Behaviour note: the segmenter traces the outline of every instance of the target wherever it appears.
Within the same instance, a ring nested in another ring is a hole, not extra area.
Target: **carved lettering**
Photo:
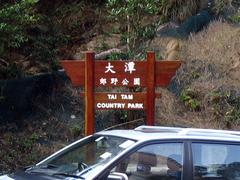
[[[143,109],[143,103],[128,103],[128,106],[126,106],[130,109]]]
[[[121,94],[121,98],[127,100],[133,100],[133,95],[131,94],[126,95],[128,94]]]
[[[116,108],[123,109],[125,107],[125,103],[97,103],[96,107],[97,105],[97,108],[102,109],[107,109]]]
[[[117,95],[115,94],[107,94],[108,98],[108,99],[112,100],[113,99],[117,99]]]

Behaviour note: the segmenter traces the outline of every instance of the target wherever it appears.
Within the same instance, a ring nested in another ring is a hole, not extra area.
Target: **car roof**
[[[225,141],[231,141],[240,142],[240,131],[219,130],[211,129],[186,128],[175,127],[153,126],[140,126],[136,128],[131,130],[112,130],[102,131],[96,134],[102,135],[106,135],[117,136],[135,140],[140,141],[157,140],[184,139],[208,140]]]

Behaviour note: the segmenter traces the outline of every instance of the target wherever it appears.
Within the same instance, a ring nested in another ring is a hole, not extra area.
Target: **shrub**
[[[198,97],[197,92],[189,88],[183,91],[182,92],[180,96],[181,101],[184,102],[185,106],[186,106],[192,110],[195,111],[199,111],[200,109],[200,103],[198,99],[196,98]]]
[[[64,45],[68,42],[68,36],[64,35],[63,34],[56,25],[53,24],[50,19],[46,18],[41,19],[43,20],[36,27],[32,27],[31,32],[28,33],[28,37],[29,39],[28,43],[25,43],[24,50],[28,56],[30,55],[31,60],[33,65],[34,64],[40,68],[39,71],[44,71],[46,72],[58,69],[58,63],[57,56],[59,52],[59,48]]]
[[[12,48],[16,48],[20,47],[23,43],[28,41],[26,30],[28,26],[37,22],[38,18],[34,11],[33,7],[35,6],[38,1],[39,0],[24,0],[11,4],[10,3],[3,5],[3,6],[0,10],[0,56],[4,56],[3,55],[7,49]]]
[[[109,8],[111,17],[116,20],[121,24],[122,24],[126,25],[122,28],[124,32],[123,37],[125,37],[125,42],[126,42],[128,46],[128,51],[129,49],[133,50],[134,49],[136,45],[136,41],[141,37],[152,37],[152,32],[156,32],[152,30],[158,26],[151,27],[149,26],[147,27],[142,24],[142,21],[145,16],[151,16],[155,15],[159,12],[160,12],[159,6],[161,2],[161,0],[144,0],[140,2],[137,0],[133,0],[125,1],[127,0],[120,1],[112,0],[108,0],[107,3],[107,7]]]
[[[223,126],[227,128],[231,128],[239,124],[240,120],[240,98],[238,92],[234,90],[224,90],[218,89],[220,90],[214,91],[209,93],[209,107],[213,107],[210,109],[212,109],[214,114],[215,120],[223,124]]]
[[[115,0],[107,0],[107,6],[110,13],[110,17],[117,21],[121,24],[121,28],[122,34],[127,45],[129,50],[133,51],[143,42],[148,39],[154,38],[157,27],[161,24],[169,20],[169,19],[173,19],[177,21],[184,21],[188,17],[196,13],[199,7],[199,1],[193,0],[180,0],[176,1],[158,0],[142,0],[140,3],[139,0],[123,0],[119,1]]]
[[[233,23],[240,23],[240,10],[239,12],[231,16],[230,19]]]

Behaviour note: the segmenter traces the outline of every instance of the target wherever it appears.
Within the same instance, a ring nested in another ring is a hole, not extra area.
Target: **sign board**
[[[96,93],[95,98],[95,108],[98,109],[126,109],[130,110],[139,109],[146,109],[146,100],[145,96],[147,95],[140,93]]]
[[[147,87],[148,78],[146,77],[148,69],[148,65],[147,61],[130,61],[127,62],[122,60],[120,61],[111,61],[109,65],[114,67],[113,69],[115,73],[106,72],[108,65],[108,61],[99,60],[95,60],[93,69],[95,73],[94,85],[97,87],[118,87],[122,86],[131,87],[136,87],[138,86],[143,87]],[[166,87],[169,83],[172,77],[174,76],[177,69],[181,64],[181,61],[167,61],[163,60],[161,61],[156,61],[154,64],[154,69],[151,70],[152,74],[155,69],[155,75],[156,80],[155,85],[157,86]],[[64,68],[66,72],[69,76],[72,82],[73,86],[77,87],[85,85],[85,60],[65,60],[60,62]],[[132,62],[135,64],[135,69],[132,73],[123,71],[126,63],[130,63]],[[123,84],[125,79],[128,80]]]
[[[116,109],[135,110],[137,109],[142,110],[146,110],[147,114],[147,125],[154,125],[154,120],[155,98],[161,96],[155,93],[155,87],[166,87],[170,82],[176,71],[181,66],[181,61],[176,60],[172,61],[155,61],[155,52],[147,52],[147,61],[126,61],[120,60],[116,61],[98,60],[94,60],[94,52],[87,52],[85,60],[62,60],[61,64],[70,78],[74,87],[84,86],[85,90],[84,94],[85,98],[85,131],[86,135],[94,133],[94,115],[95,109]],[[114,89],[114,87],[124,87],[128,88],[135,87],[141,87],[146,89],[146,92],[125,92],[117,93],[113,91],[109,92],[95,92],[95,87],[105,87]]]

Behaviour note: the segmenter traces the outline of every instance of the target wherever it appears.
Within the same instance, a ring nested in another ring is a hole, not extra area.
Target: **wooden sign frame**
[[[147,52],[147,61],[128,61],[118,60],[120,61],[95,60],[95,56],[94,52],[87,52],[84,60],[65,60],[59,61],[72,81],[73,86],[77,87],[80,86],[84,86],[85,88],[84,94],[85,98],[85,134],[88,135],[93,134],[95,130],[94,124],[94,119],[95,109],[141,109],[146,110],[147,121],[147,125],[154,125],[155,102],[155,98],[161,96],[155,93],[155,87],[167,87],[176,71],[181,65],[181,61],[177,60],[169,61],[164,60],[160,61],[156,61],[154,52]],[[95,92],[95,87],[122,87],[120,86],[131,87],[145,87],[147,92],[129,93],[131,92],[115,93],[109,92],[105,93],[99,92]],[[136,80],[135,79],[139,81],[137,85],[129,81],[123,85],[123,84],[119,83],[127,78]],[[107,84],[106,80],[111,78],[116,81]],[[129,64],[131,68],[127,69]],[[122,97],[120,100],[116,97]],[[129,71],[128,75],[125,71]],[[114,67],[114,70],[110,69]],[[103,71],[104,67],[106,71]],[[97,104],[98,102],[103,104]]]

